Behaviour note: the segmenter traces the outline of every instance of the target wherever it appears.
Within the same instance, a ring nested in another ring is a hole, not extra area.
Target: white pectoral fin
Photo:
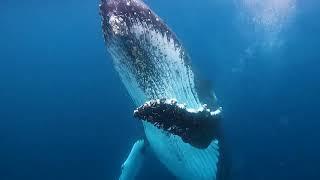
[[[134,180],[140,169],[144,160],[145,147],[145,143],[144,140],[139,140],[135,142],[130,152],[130,153],[124,163],[122,164],[121,169],[121,174],[119,180]]]

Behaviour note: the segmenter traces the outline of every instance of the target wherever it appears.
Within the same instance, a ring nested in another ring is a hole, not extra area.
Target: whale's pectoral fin
[[[168,132],[174,135],[181,137],[183,141],[195,147],[203,149],[208,147],[210,145],[211,141],[218,137],[219,134],[218,129],[219,125],[218,124],[221,117],[221,108],[220,108],[213,112],[204,105],[199,110],[190,109],[186,108],[184,104],[179,104],[173,99],[159,99],[153,100],[147,102],[143,105],[137,108],[134,112],[134,117],[151,123],[158,128]]]
[[[137,141],[136,141],[131,150],[125,162],[122,164],[121,169],[121,174],[119,180],[134,180],[140,169],[144,160],[144,155],[146,147],[146,144],[144,140],[139,140]]]

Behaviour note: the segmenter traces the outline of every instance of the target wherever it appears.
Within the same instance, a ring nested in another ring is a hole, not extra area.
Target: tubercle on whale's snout
[[[120,3],[124,3],[122,1],[124,0],[101,0],[100,4],[99,5],[100,15],[103,17],[111,16],[110,15],[111,12],[115,12],[117,9],[119,5],[120,7]]]
[[[99,6],[100,14],[100,15],[102,19],[102,27],[105,35],[110,36],[124,36],[128,34],[129,28],[128,24],[129,22],[130,14],[129,16],[131,2],[134,2],[131,0],[102,0]]]
[[[120,6],[119,3],[123,0],[101,0],[101,2],[99,5],[99,13],[101,17],[101,22],[102,30],[104,35],[104,39],[106,40],[115,35],[123,34],[122,32],[121,34],[123,28],[122,21],[121,23],[116,15],[115,17],[117,10],[118,6]]]
[[[135,4],[136,7],[137,5],[136,1],[130,0],[101,0],[99,7],[100,7],[100,11],[107,12],[105,13],[113,12],[122,13],[126,13],[123,11],[128,10],[128,9],[130,5]],[[133,3],[134,2],[136,3]]]

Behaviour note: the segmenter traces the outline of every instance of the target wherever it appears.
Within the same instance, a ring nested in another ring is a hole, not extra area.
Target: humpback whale
[[[205,90],[201,87],[206,87],[192,68],[191,59],[184,48],[181,42],[174,33],[156,13],[151,10],[142,0],[102,0],[99,7],[102,21],[102,30],[107,49],[113,60],[113,64],[137,109],[133,111],[133,116],[142,122],[145,135],[144,141],[140,140],[136,142],[122,168],[120,179],[133,179],[142,163],[142,155],[141,150],[147,145],[156,156],[175,177],[186,180],[222,180],[226,171],[224,149],[224,142],[221,130],[221,109],[217,104],[213,90]]]

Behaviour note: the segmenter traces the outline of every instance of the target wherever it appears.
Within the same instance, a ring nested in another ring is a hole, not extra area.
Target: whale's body
[[[169,98],[175,98],[177,101],[185,103],[188,107],[197,109],[205,103],[209,103],[214,104],[212,97],[212,102],[203,102],[205,98],[202,92],[200,93],[196,78],[191,66],[189,57],[181,43],[176,36],[167,26],[149,7],[139,0],[103,0],[100,6],[100,11],[102,18],[102,26],[107,48],[112,57],[115,68],[119,74],[122,81],[136,106],[139,106],[147,101],[152,99]],[[206,180],[221,179],[223,169],[221,139],[217,138],[212,141],[207,148],[203,149],[196,148],[185,142],[179,137],[165,132],[159,129],[147,122],[143,122],[145,134],[151,148],[161,162],[179,179],[202,180]]]

